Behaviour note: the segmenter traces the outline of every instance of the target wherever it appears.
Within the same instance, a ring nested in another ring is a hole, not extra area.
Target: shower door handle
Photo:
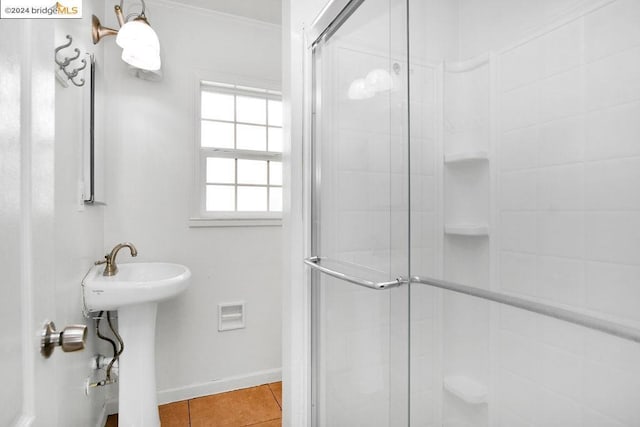
[[[336,271],[320,265],[321,257],[314,256],[304,259],[304,263],[313,269],[332,277],[346,281],[356,285],[376,290],[383,290],[393,288],[409,282],[403,278],[398,278],[392,281],[380,282],[371,281],[366,279],[360,278]]]

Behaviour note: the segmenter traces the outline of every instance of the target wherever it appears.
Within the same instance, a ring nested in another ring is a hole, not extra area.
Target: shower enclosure
[[[640,3],[636,0],[335,0],[328,5],[307,34],[312,67],[310,254],[312,301],[312,420],[317,427],[391,426],[640,426],[640,57]]]

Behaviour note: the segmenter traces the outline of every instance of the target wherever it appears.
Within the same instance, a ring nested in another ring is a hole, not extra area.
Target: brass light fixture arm
[[[101,39],[107,36],[116,35],[119,31],[108,27],[102,26],[99,19],[96,15],[92,15],[92,38],[93,44],[97,44]]]
[[[129,20],[133,17],[141,18],[145,20],[148,23],[145,13],[146,9],[146,5],[145,0],[140,0],[140,1],[142,5],[142,9],[140,13],[137,13],[133,12],[128,14],[124,19],[120,26],[124,25],[124,22],[129,22]],[[120,4],[119,6],[120,10],[120,14],[122,14],[124,0],[120,0]],[[116,11],[116,14],[118,14],[118,11]]]

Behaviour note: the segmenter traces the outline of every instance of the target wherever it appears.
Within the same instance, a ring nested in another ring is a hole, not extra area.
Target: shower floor
[[[262,427],[281,427],[282,383],[277,382],[259,386],[182,401],[159,406],[162,427],[210,427],[218,426],[241,427],[245,426]],[[117,414],[109,416],[105,427],[117,427]]]

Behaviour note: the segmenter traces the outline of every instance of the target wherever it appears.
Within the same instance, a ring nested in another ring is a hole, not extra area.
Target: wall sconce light
[[[150,71],[157,71],[161,69],[160,48],[158,36],[151,27],[145,15],[146,6],[143,0],[141,0],[142,4],[142,10],[140,14],[130,14],[125,18],[122,11],[123,0],[121,0],[120,5],[114,6],[115,14],[121,29],[117,30],[102,26],[99,19],[96,15],[92,15],[92,40],[95,45],[103,38],[107,36],[116,35],[116,44],[123,49],[121,58],[125,62],[138,69]]]

